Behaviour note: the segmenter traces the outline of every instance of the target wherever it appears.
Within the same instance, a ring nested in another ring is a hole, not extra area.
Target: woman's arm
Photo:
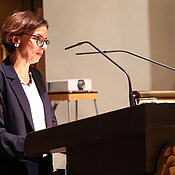
[[[4,83],[2,82],[3,78],[1,71],[0,73],[0,156],[11,157],[23,157],[24,155],[24,141],[25,137],[23,136],[14,135],[6,131],[5,125],[8,125],[7,120],[7,115],[6,106],[3,97],[4,90],[3,85]]]

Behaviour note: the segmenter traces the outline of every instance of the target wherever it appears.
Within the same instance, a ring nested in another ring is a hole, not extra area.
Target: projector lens
[[[78,85],[77,85],[79,90],[83,90],[85,87],[85,81],[83,80],[78,80]]]

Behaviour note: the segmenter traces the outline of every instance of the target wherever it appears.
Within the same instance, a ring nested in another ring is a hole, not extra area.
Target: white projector
[[[89,79],[69,79],[65,80],[56,80],[48,81],[47,84],[47,88],[48,92],[56,92],[60,91],[64,92],[63,91],[67,92],[78,91],[91,91],[92,89],[92,81]]]

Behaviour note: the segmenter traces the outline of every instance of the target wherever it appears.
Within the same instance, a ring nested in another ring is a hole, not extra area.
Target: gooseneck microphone
[[[175,68],[171,67],[166,65],[153,60],[147,58],[131,52],[130,51],[122,50],[111,50],[107,51],[101,51],[104,53],[110,53],[119,52],[123,52],[130,55],[137,57],[144,60],[158,65],[171,70],[175,71]],[[76,55],[80,55],[93,54],[99,54],[99,52],[83,52],[81,53],[76,53]]]
[[[124,72],[127,77],[129,86],[129,98],[130,106],[134,106],[136,105],[134,100],[132,88],[131,81],[129,76],[127,72],[120,66],[109,57],[103,52],[98,48],[90,42],[88,41],[82,41],[84,42],[80,42],[71,46],[65,48],[65,50],[67,50],[73,48],[77,46],[79,46],[83,44],[87,44],[91,45],[94,49],[98,51],[97,53],[100,53],[105,57],[116,66],[121,70]]]

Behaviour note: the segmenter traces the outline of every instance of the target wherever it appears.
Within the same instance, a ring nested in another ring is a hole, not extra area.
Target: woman
[[[52,162],[51,155],[41,155],[31,158],[30,159],[24,156],[24,141],[26,136],[29,132],[36,131],[57,125],[56,117],[55,116],[46,91],[44,78],[42,73],[38,70],[30,66],[30,65],[38,62],[47,48],[50,42],[47,38],[48,26],[47,21],[30,11],[24,11],[15,13],[7,18],[2,27],[2,43],[5,47],[8,53],[8,55],[0,66],[0,175],[7,175],[13,174],[24,175],[49,175],[52,171]]]

